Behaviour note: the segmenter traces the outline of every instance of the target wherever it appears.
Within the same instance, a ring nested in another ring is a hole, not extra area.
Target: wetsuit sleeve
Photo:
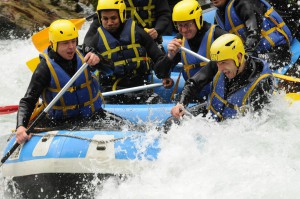
[[[228,34],[228,32],[222,29],[218,26],[216,26],[214,34],[214,39],[216,39],[222,35],[227,34]]]
[[[154,65],[153,69],[157,77],[161,79],[164,78],[169,77],[170,73],[171,66],[169,61],[171,60],[167,59],[166,60],[164,53],[159,49],[157,45],[154,41],[144,30],[137,26],[136,25],[136,30],[141,39],[140,43],[145,49],[149,57],[153,60],[154,64]]]
[[[168,2],[167,0],[157,0],[156,3],[155,7],[156,19],[156,23],[154,28],[155,28],[159,35],[160,35],[164,32],[166,28],[169,24],[171,21],[171,14]]]
[[[212,61],[207,64],[207,65],[203,67],[191,78],[186,81],[184,88],[181,95],[179,103],[181,103],[185,106],[187,106],[191,99],[192,99],[198,95],[199,93],[203,88],[206,85],[212,81],[215,75],[218,71],[217,65],[216,62],[212,62]]]
[[[161,79],[170,77],[171,69],[174,64],[172,60],[169,59],[167,55],[164,56],[164,57],[160,59],[154,64],[153,69],[157,78]]]
[[[97,51],[93,48],[85,45],[84,43],[83,45],[81,45],[77,46],[77,48],[84,56],[89,52],[91,52],[95,54],[99,57],[100,61],[98,64],[90,68],[93,72],[95,69],[102,70],[106,70],[108,69],[113,71],[114,69],[114,64],[112,60],[104,57]]]
[[[266,11],[266,9],[263,4],[259,1],[255,0],[256,1],[243,0],[239,0],[241,1],[236,1],[235,8],[236,11],[238,15],[244,23],[246,27],[247,31],[246,39],[245,43],[246,47],[250,50],[252,50],[257,46],[260,39],[261,26],[263,22],[263,16]]]
[[[44,89],[44,88],[48,87],[49,84],[51,80],[51,76],[50,71],[44,59],[42,59],[41,62],[36,69],[33,74],[29,85],[24,97],[20,100],[18,113],[17,116],[17,127],[22,126],[27,127],[29,120],[37,102]]]
[[[252,110],[254,111],[258,111],[262,109],[266,104],[270,103],[270,98],[272,94],[274,89],[273,87],[273,83],[271,78],[266,78],[261,81],[260,81],[252,92],[249,98],[250,98],[250,102]]]

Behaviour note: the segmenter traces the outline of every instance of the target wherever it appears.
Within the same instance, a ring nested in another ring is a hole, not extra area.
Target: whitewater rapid
[[[153,162],[152,167],[144,167],[140,174],[133,176],[122,183],[111,178],[97,189],[97,198],[106,199],[114,198],[131,199],[148,199],[167,198],[180,199],[184,198],[195,199],[249,199],[290,199],[297,198],[300,194],[300,116],[300,103],[289,104],[284,98],[284,94],[278,94],[273,97],[269,108],[260,115],[253,115],[249,114],[242,118],[218,123],[199,117],[187,120],[179,127],[174,126],[168,134],[161,135],[161,151],[157,160]],[[31,73],[25,63],[39,54],[30,40],[22,40],[12,39],[10,40],[0,41],[0,59],[1,63],[0,82],[0,106],[18,104],[19,100],[25,93],[31,77]],[[0,148],[2,153],[8,136],[15,127],[16,114],[0,115]],[[10,198],[4,194],[5,184],[0,172],[0,198]],[[86,24],[80,32],[80,43],[87,29]],[[159,133],[153,130],[149,132],[149,140]]]

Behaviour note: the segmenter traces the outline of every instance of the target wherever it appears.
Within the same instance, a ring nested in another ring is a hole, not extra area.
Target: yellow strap
[[[152,12],[150,12],[156,8],[154,7],[156,6],[152,5],[152,0],[149,1],[147,6],[143,6],[143,10],[148,12],[148,19],[142,19],[138,13],[136,8],[133,3],[132,0],[128,0],[128,2],[130,5],[130,7],[127,6],[126,9],[128,11],[130,11],[131,17],[132,18],[134,18],[135,17],[138,22],[143,26],[141,27],[145,27],[148,25],[146,24],[147,22],[152,29],[152,22],[155,21],[155,18],[152,17]]]
[[[189,65],[188,64],[186,56],[186,52],[185,51],[181,51],[183,60],[183,64],[185,65]],[[186,47],[184,46],[185,42],[185,37],[183,37],[182,40],[183,47]]]
[[[271,76],[271,74],[264,74],[262,75],[258,78],[257,79],[249,89],[244,96],[242,103],[242,106],[245,106],[246,104],[246,102],[251,93],[258,83],[264,78]],[[244,107],[243,109],[245,109]],[[244,113],[244,110],[243,111]]]
[[[146,61],[151,60],[147,57],[134,57],[136,58],[132,58],[131,61],[132,62],[136,62],[140,64],[141,61]],[[121,65],[125,65],[129,63],[128,62],[127,60],[119,60],[121,61],[114,62],[114,66],[117,67]]]
[[[112,91],[115,91],[117,88],[117,84],[124,78],[118,78],[114,83],[112,89]]]
[[[101,37],[103,42],[106,49],[106,52],[111,52],[111,49],[109,45],[105,35],[102,29],[101,28],[100,26],[98,29],[98,31]],[[103,53],[101,54],[102,56],[107,55],[109,60],[110,58],[111,60],[112,53],[103,54],[105,53]]]
[[[210,58],[210,49],[211,45],[212,41],[211,43],[213,35],[215,26],[217,25],[214,24],[212,25],[211,26],[208,37],[206,47],[206,55],[209,60]]]
[[[78,105],[71,105],[67,106],[53,106],[52,109],[59,110],[63,110],[61,111],[66,112],[68,110],[73,110],[78,108],[80,106]],[[98,92],[98,93],[92,100],[88,101],[83,104],[84,107],[88,106],[92,106],[94,102],[98,99],[99,96],[100,98],[100,92]]]
[[[229,32],[232,33],[236,34],[238,36],[242,39],[242,37],[239,33],[238,30],[245,27],[244,24],[241,24],[238,26],[236,28],[232,20],[230,10],[232,6],[235,1],[236,0],[233,0],[229,5],[227,10],[228,16],[229,21],[232,28]]]
[[[43,54],[46,59],[46,60],[48,67],[49,68],[55,82],[56,87],[60,90],[62,89],[59,82],[57,75],[51,63],[47,54],[43,53]],[[59,99],[62,106],[65,106],[65,103],[63,97],[62,97]],[[63,113],[66,117],[66,113],[67,114],[65,110]]]
[[[264,16],[267,18],[268,18],[275,24],[277,28],[276,30],[282,34],[285,38],[289,45],[290,45],[290,41],[289,38],[282,28],[285,24],[285,22],[281,22],[279,25],[278,23],[274,18],[269,15],[274,11],[273,7],[272,6],[265,14]]]
[[[33,121],[44,109],[45,107],[44,103],[40,104],[39,100],[36,104],[34,111],[33,111],[29,121]]]

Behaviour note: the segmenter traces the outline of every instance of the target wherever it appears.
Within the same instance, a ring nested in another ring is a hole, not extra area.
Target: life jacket
[[[78,77],[73,84],[62,96],[53,107],[49,110],[48,114],[50,118],[59,119],[65,119],[77,117],[89,117],[93,113],[101,108],[102,102],[101,96],[99,88],[99,84],[96,79],[92,75],[91,71],[87,67]],[[50,59],[46,50],[43,54],[39,55],[45,59],[47,64],[49,68],[51,74],[51,78],[50,85],[43,91],[42,96],[43,102],[47,106],[62,89],[69,81],[73,77],[71,77],[52,59]],[[77,66],[77,70],[82,66],[84,58],[83,57],[78,50],[76,50]]]
[[[262,38],[259,43],[255,50],[259,53],[263,53],[267,51],[273,47],[288,43],[290,45],[292,39],[292,35],[289,29],[281,17],[273,8],[270,4],[263,0],[260,0],[264,5],[267,9],[267,11],[264,15],[261,33]],[[223,23],[217,13],[215,17],[217,24],[221,26],[221,28],[229,32],[238,35],[245,43],[247,35],[247,30],[244,23],[237,14],[233,5],[234,5],[235,0],[231,0],[227,5],[225,11],[225,23]]]
[[[202,68],[204,66],[208,63],[194,56],[189,54],[184,51],[181,51],[181,61],[183,64],[184,69],[182,73],[185,80],[189,79],[190,78]],[[210,49],[211,45],[215,39],[214,38],[214,34],[216,25],[211,25],[211,26],[204,36],[197,52],[198,54],[208,58],[209,60],[210,58]],[[207,84],[202,90],[199,96],[201,98],[208,95],[210,91],[210,84]],[[188,49],[191,49],[189,45],[187,40],[183,37],[183,46]]]
[[[244,113],[246,110],[249,103],[249,97],[251,93],[255,88],[259,82],[268,77],[272,76],[272,73],[267,63],[263,61],[264,65],[262,73],[258,77],[253,79],[248,85],[238,89],[238,90],[231,94],[225,100],[225,77],[224,73],[220,72],[220,71],[216,74],[212,83],[212,91],[209,98],[208,109],[212,114],[212,115],[217,121],[221,121],[225,119],[235,117],[237,113]]]
[[[143,28],[151,28],[155,27],[156,18],[155,11],[155,6],[156,0],[125,0],[126,8],[126,15],[127,19],[133,19],[136,23],[140,24]]]
[[[143,76],[150,73],[150,69],[151,59],[147,55],[145,48],[140,45],[140,38],[138,34],[137,35],[135,29],[136,23],[130,19],[126,20],[122,31],[120,35],[120,39],[118,40],[113,36],[105,29],[101,25],[98,29],[99,36],[98,47],[99,53],[106,58],[110,59],[114,62],[114,66],[113,77],[117,81],[125,77],[131,77],[137,75]]]

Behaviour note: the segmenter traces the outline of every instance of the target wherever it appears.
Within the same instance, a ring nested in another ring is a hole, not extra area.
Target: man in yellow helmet
[[[181,62],[183,63],[184,70],[182,72],[184,79],[186,80],[192,77],[202,67],[206,65],[206,63],[200,59],[193,56],[182,51],[180,53],[180,47],[182,46],[195,52],[205,57],[210,58],[209,51],[211,44],[214,40],[222,35],[228,33],[219,27],[211,24],[203,20],[202,10],[199,4],[196,0],[185,0],[177,3],[174,7],[172,15],[172,19],[179,32],[174,39],[169,42],[168,47],[168,52],[165,57],[168,61],[160,63],[171,63],[167,66],[171,68]],[[201,98],[205,98],[208,93],[209,89],[209,84],[199,96],[199,100],[204,100]],[[165,67],[161,65],[156,68]]]
[[[167,0],[123,0],[126,6],[124,18],[128,19],[132,19],[139,26],[143,29],[145,29],[148,34],[158,45],[161,50],[163,50],[162,43],[162,35],[166,32],[166,28],[170,23],[171,19],[171,15],[169,7]],[[92,22],[91,28],[87,34],[86,38],[88,38],[96,33],[97,28],[100,26],[98,19],[94,19],[93,24]],[[99,3],[97,7],[99,8]]]
[[[177,119],[185,114],[185,109],[192,97],[196,96],[206,84],[212,81],[212,87],[209,98],[209,102],[204,113],[210,112],[217,121],[221,121],[228,118],[233,118],[239,113],[243,113],[247,110],[254,111],[261,109],[268,100],[273,91],[273,77],[267,63],[259,59],[249,56],[245,52],[244,47],[241,39],[237,36],[233,34],[225,34],[214,41],[210,50],[211,61],[191,78],[186,83],[179,102],[176,106],[172,108],[171,113]]]
[[[47,106],[53,99],[69,81],[72,77],[83,64],[85,62],[90,66],[98,67],[102,65],[103,58],[92,52],[88,52],[85,56],[77,49],[78,41],[78,32],[74,24],[68,20],[56,20],[49,26],[49,39],[51,44],[40,56],[40,62],[33,74],[25,96],[20,100],[17,118],[17,122],[16,141],[20,144],[31,138],[26,133],[26,127],[28,126],[31,115],[39,99],[42,98],[43,105]],[[72,123],[82,119],[88,120],[94,118],[103,118],[107,115],[102,108],[102,100],[100,96],[100,91],[98,82],[92,76],[91,67],[87,67],[84,71],[76,80],[73,84],[62,96],[59,100],[48,112],[49,113],[40,126],[47,127],[59,126],[68,122]]]
[[[108,70],[99,70],[99,80],[102,87],[105,91],[115,90],[121,88],[125,88],[143,85],[152,82],[151,71],[153,66],[153,62],[159,62],[164,59],[164,54],[162,52],[157,46],[151,37],[131,19],[126,20],[125,13],[126,7],[123,0],[99,0],[97,8],[98,17],[100,24],[98,22],[98,27],[92,24],[85,38],[84,43],[85,45],[94,49],[104,57],[112,60],[114,63]],[[173,81],[169,78],[169,70],[165,70],[165,66],[158,68],[153,68],[158,78],[166,78],[163,83],[167,88]],[[118,98],[110,98],[108,99],[110,103],[136,103],[136,100],[133,101],[133,96],[129,97],[128,102],[125,95],[123,100],[119,95]],[[97,27],[97,33],[93,32]]]

